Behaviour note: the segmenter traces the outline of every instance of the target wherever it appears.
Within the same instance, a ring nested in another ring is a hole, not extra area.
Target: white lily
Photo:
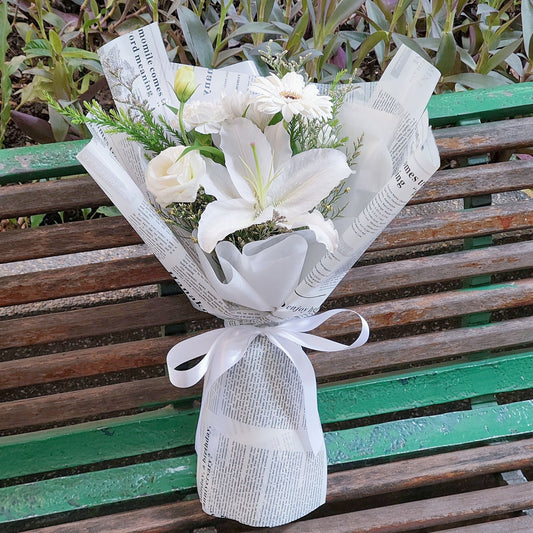
[[[239,118],[224,124],[220,132],[220,149],[224,152],[226,167],[207,159],[207,172],[201,181],[206,193],[214,196],[217,200],[208,204],[200,219],[198,230],[198,240],[201,248],[208,253],[212,251],[217,243],[233,232],[274,219],[281,226],[289,229],[308,227],[315,233],[318,242],[324,243],[328,250],[333,250],[338,242],[338,236],[331,221],[326,219],[315,208],[341,180],[346,179],[352,172],[347,164],[345,154],[335,149],[315,149],[292,155],[289,135],[281,123],[266,128],[264,133],[250,121],[244,118]]]

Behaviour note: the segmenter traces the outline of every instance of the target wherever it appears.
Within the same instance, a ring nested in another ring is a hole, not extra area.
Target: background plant
[[[378,78],[401,44],[409,46],[438,68],[443,75],[436,91],[460,90],[526,81],[532,78],[533,26],[533,0],[269,0],[78,0],[66,2],[57,0],[8,0],[1,3],[0,72],[2,76],[2,103],[0,119],[0,142],[9,119],[13,118],[24,132],[41,142],[81,137],[87,132],[72,126],[50,108],[41,117],[20,107],[43,103],[43,89],[63,103],[76,107],[85,100],[93,98],[104,85],[96,52],[101,45],[122,34],[154,21],[159,23],[171,60],[208,67],[219,67],[247,59],[255,61],[261,71],[267,72],[260,53],[269,46],[273,53],[285,51],[287,59],[303,59],[308,76],[315,81],[331,82],[344,69],[344,78],[372,81]],[[7,57],[9,42],[16,36],[24,43],[18,57]]]

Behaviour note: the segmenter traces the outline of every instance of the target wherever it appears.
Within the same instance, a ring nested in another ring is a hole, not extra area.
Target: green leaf
[[[444,77],[445,76],[453,72],[456,58],[456,43],[452,32],[444,32],[441,38],[441,41],[437,53],[435,61],[435,65]]]
[[[63,45],[59,36],[52,28],[49,32],[49,40],[54,51],[57,55],[61,55],[61,54],[63,50]]]
[[[380,30],[374,33],[369,36],[361,45],[359,49],[359,53],[357,59],[354,63],[354,68],[359,67],[362,62],[371,51],[380,43],[388,40],[388,32]]]
[[[52,51],[51,44],[47,40],[43,39],[33,39],[26,44],[24,48],[25,53],[28,58],[37,57],[52,57]]]
[[[472,57],[466,50],[459,46],[457,49],[458,52],[462,63],[474,71],[476,67],[476,63]]]
[[[30,227],[35,227],[40,226],[43,220],[44,220],[45,214],[39,214],[37,215],[32,215],[30,218]]]
[[[212,44],[206,29],[199,18],[191,10],[184,6],[178,7],[178,16],[183,34],[190,51],[193,55],[200,66],[211,67],[214,55]]]
[[[335,10],[331,16],[327,19],[325,27],[325,34],[331,34],[335,32],[340,24],[350,17],[364,2],[364,0],[341,0],[338,4]]]
[[[475,73],[464,73],[450,76],[443,78],[443,83],[457,83],[473,89],[497,87],[503,85],[503,83],[497,79],[491,76]]]
[[[99,57],[97,53],[92,52],[77,48],[73,47],[67,47],[62,51],[63,57],[68,58],[73,58],[88,59],[100,62],[99,61]]]
[[[306,31],[309,23],[309,12],[305,11],[302,16],[298,21],[287,42],[285,47],[288,51],[290,55],[293,55],[301,46]]]
[[[391,32],[394,28],[399,19],[403,14],[409,6],[411,4],[412,0],[400,0],[400,1],[396,7],[395,7],[392,19],[390,26],[390,30]]]
[[[520,45],[522,41],[521,37],[510,44],[506,46],[490,57],[485,63],[478,71],[481,74],[487,74],[491,71],[496,69],[500,64],[504,63],[508,56],[512,54]]]
[[[5,1],[0,4],[0,61],[2,65],[5,60],[7,51],[9,46],[7,38],[11,31],[11,26],[9,22],[8,15],[8,3]]]
[[[55,140],[58,142],[64,141],[69,129],[69,125],[65,118],[57,111],[53,108],[49,106],[48,108],[49,114],[49,120]]]
[[[243,25],[238,28],[229,35],[226,40],[237,37],[238,36],[257,33],[274,34],[278,35],[281,34],[285,34],[286,32],[281,30],[278,26],[267,22],[251,22]]]
[[[375,3],[371,0],[367,0],[366,5],[367,12],[370,19],[374,24],[374,28],[379,31],[380,30],[386,31],[389,27],[389,24],[384,15]]]
[[[413,39],[401,34],[397,33],[393,33],[392,38],[395,43],[398,47],[403,44],[425,59],[426,61],[431,62],[430,58],[426,51],[418,44],[417,40]]]
[[[53,12],[46,12],[43,17],[44,20],[54,28],[61,30],[63,29],[65,25],[65,21],[58,15]]]
[[[533,0],[522,0],[521,5],[522,28],[524,40],[524,47],[527,55],[530,61],[533,60]]]
[[[96,211],[96,213],[101,214],[107,217],[120,216],[121,216],[121,214],[117,207],[113,206],[100,206]]]

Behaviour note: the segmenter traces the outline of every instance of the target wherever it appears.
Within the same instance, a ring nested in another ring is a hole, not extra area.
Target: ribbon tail
[[[188,338],[171,348],[167,355],[167,364],[169,379],[174,386],[182,388],[190,387],[198,382],[206,373],[209,367],[211,356],[211,348],[224,331],[223,329],[218,329],[203,333],[194,337]],[[200,362],[190,369],[182,370],[176,370],[180,365],[193,360],[204,355],[206,355]]]

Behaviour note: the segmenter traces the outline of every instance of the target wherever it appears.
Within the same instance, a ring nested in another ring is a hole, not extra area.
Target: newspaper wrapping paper
[[[340,236],[340,247],[333,253],[326,253],[324,247],[308,241],[294,269],[280,268],[281,275],[266,272],[262,284],[249,278],[239,262],[229,261],[222,280],[214,277],[207,258],[200,253],[188,236],[169,229],[159,216],[144,183],[145,156],[141,148],[121,135],[109,135],[99,127],[92,127],[93,139],[78,158],[185,292],[194,307],[224,319],[229,331],[237,331],[240,326],[283,327],[296,317],[312,317],[351,266],[439,166],[438,152],[424,110],[440,74],[409,49],[401,48],[378,84],[362,84],[346,96],[343,123],[352,139],[365,132],[363,150],[357,162],[357,172],[349,178],[350,202],[348,215],[334,221]],[[241,345],[242,357],[213,381],[203,399],[197,438],[199,496],[206,512],[256,526],[275,526],[303,516],[325,501],[326,459],[321,429],[308,428],[304,396],[307,387],[316,388],[314,374],[304,378],[285,351],[262,334]],[[118,107],[126,108],[125,91],[131,90],[157,113],[169,118],[169,106],[179,107],[172,88],[178,65],[169,62],[156,23],[116,39],[101,49],[101,61]],[[246,91],[256,73],[248,62],[229,69],[214,70],[194,67],[197,89],[192,99],[208,99],[237,91]],[[251,257],[257,266],[270,251],[270,266],[283,263],[284,254],[272,254],[273,245],[269,241]],[[276,285],[285,285],[281,302],[255,305]],[[244,295],[236,304],[231,295],[239,292]],[[280,278],[291,278],[291,283],[279,283]],[[171,362],[169,374],[176,369]],[[255,293],[248,301],[246,294]]]
[[[301,517],[322,504],[326,498],[327,457],[316,401],[316,386],[313,368],[301,346],[323,351],[353,349],[364,344],[369,336],[368,324],[357,313],[344,309],[337,309],[306,318],[287,321],[273,327],[234,326],[208,332],[179,343],[169,353],[169,379],[177,386],[191,386],[205,376],[202,408],[196,435],[196,448],[198,455],[198,490],[204,510],[211,514],[232,518],[253,526],[281,524]],[[340,312],[352,312],[360,318],[363,325],[361,334],[353,344],[348,346],[306,333]],[[192,369],[176,370],[178,366],[206,353],[205,358]],[[267,426],[269,431],[257,431]]]

